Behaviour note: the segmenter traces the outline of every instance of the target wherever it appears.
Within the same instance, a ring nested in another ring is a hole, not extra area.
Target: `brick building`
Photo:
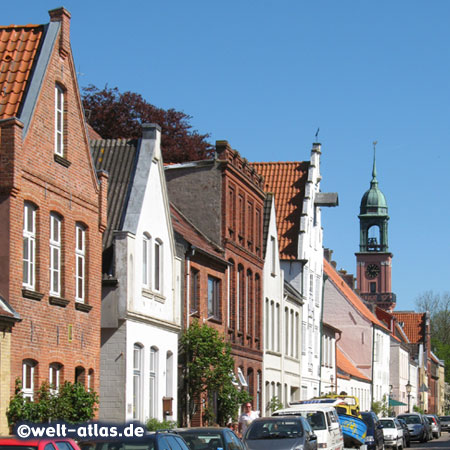
[[[224,312],[221,317],[214,313],[211,322],[215,322],[226,331],[226,337],[231,344],[233,356],[236,362],[236,377],[243,388],[248,389],[253,398],[255,408],[261,402],[263,345],[262,340],[262,277],[264,264],[262,250],[263,239],[262,230],[264,200],[263,183],[262,179],[245,159],[225,141],[217,141],[215,159],[166,166],[166,177],[170,200],[206,237],[216,245],[224,249],[224,259],[230,264],[227,273],[227,286],[219,291],[219,297],[216,301],[217,308]]]
[[[227,314],[225,302],[218,301],[224,297],[227,287],[227,277],[229,264],[224,257],[224,249],[210,240],[185,216],[171,203],[171,214],[175,237],[178,257],[182,260],[182,267],[180,285],[182,294],[181,307],[183,320],[182,327],[186,331],[195,319],[201,324],[206,323],[224,336],[228,333],[223,319]],[[206,395],[203,399],[195,399],[195,412],[192,417],[185,398],[186,394],[185,386],[180,384],[179,389],[179,423],[191,426],[205,426],[204,416]],[[208,406],[214,408],[218,405],[214,404]]]
[[[70,14],[63,7],[49,12],[50,21],[47,25],[0,26],[0,181],[0,294],[19,315],[22,321],[14,325],[11,337],[10,394],[14,391],[15,378],[22,379],[24,395],[32,399],[42,381],[47,380],[56,388],[64,381],[79,381],[97,390],[99,382],[101,275],[102,233],[106,224],[106,201],[107,177],[102,173],[97,174],[93,168],[70,43]]]

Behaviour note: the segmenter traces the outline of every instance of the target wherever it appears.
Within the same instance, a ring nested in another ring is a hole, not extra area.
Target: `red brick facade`
[[[43,380],[48,380],[50,364],[57,363],[60,368],[60,383],[65,380],[74,382],[76,372],[78,379],[98,391],[99,381],[102,234],[106,224],[106,204],[107,178],[103,173],[97,178],[92,164],[73,60],[70,49],[70,14],[62,8],[50,12],[51,20],[61,23],[26,132],[23,139],[24,125],[14,117],[0,122],[0,218],[0,292],[20,315],[22,321],[15,326],[12,333],[11,364],[12,394],[15,378],[22,378],[22,366],[24,359],[34,364],[33,377],[35,392]],[[31,287],[23,284],[24,250],[24,207],[26,203],[34,207],[35,277]],[[60,293],[50,295],[50,215],[55,214],[61,225],[59,248],[60,254]],[[57,85],[63,93],[64,99],[62,136],[63,146],[62,156],[55,153],[55,89]],[[79,296],[84,296],[84,300],[76,301],[76,226],[85,239],[79,245],[82,255],[77,261],[84,261],[84,271],[79,271]]]
[[[222,210],[222,239],[225,251],[225,256],[230,265],[230,312],[226,325],[228,338],[231,343],[236,365],[241,371],[248,384],[248,390],[253,398],[253,409],[261,409],[262,369],[263,344],[262,337],[262,312],[263,248],[263,217],[264,197],[262,179],[246,160],[230,147],[226,141],[217,141],[216,150],[218,160],[226,162],[223,167]]]

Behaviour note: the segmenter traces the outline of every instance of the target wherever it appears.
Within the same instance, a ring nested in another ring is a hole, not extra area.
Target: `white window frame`
[[[154,247],[153,264],[154,262],[153,271],[153,287],[156,292],[162,293],[162,273],[163,269],[162,265],[163,257],[163,244],[161,240],[155,238]]]
[[[152,275],[151,268],[151,237],[148,233],[144,233],[143,237],[142,254],[142,284],[145,289],[151,289],[151,279]]]
[[[149,417],[154,418],[158,417],[158,365],[159,351],[157,347],[153,346],[150,348],[149,371]]]
[[[24,360],[22,363],[22,389],[23,397],[33,401],[34,397],[34,371],[36,364],[33,360]],[[30,381],[28,385],[27,381],[28,377]],[[29,372],[29,377],[26,376]]]
[[[142,395],[142,379],[143,357],[143,349],[142,345],[138,344],[134,344],[133,349],[133,419],[140,420],[142,415],[142,405],[141,401]]]
[[[56,155],[63,157],[64,153],[64,91],[61,86],[55,84],[55,146],[54,151]]]
[[[237,373],[239,382],[242,388],[243,387],[248,387],[248,384],[244,375],[241,368],[239,367],[238,366]]]
[[[61,368],[62,366],[58,363],[52,363],[49,367],[49,376],[50,392],[54,394],[59,393],[60,381]]]
[[[23,231],[23,283],[22,281],[23,287],[33,290],[35,289],[35,267],[36,253],[35,255],[36,247],[36,207],[30,203],[25,203],[24,206]]]
[[[76,283],[76,292],[75,299],[77,302],[84,303],[86,295],[85,296],[86,290],[86,227],[81,224],[76,224],[76,244],[75,249]]]
[[[49,268],[50,274],[50,295],[61,297],[61,267],[62,245],[61,235],[62,233],[62,220],[61,216],[55,213],[50,213],[50,237],[49,241],[50,247],[50,264]]]
[[[208,275],[207,293],[207,297],[208,317],[213,317],[217,319],[221,319],[221,282],[218,278]]]

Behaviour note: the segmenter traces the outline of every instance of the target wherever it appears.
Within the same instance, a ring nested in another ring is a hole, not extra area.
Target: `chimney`
[[[71,14],[65,8],[61,7],[49,11],[50,19],[51,22],[61,22],[61,27],[59,41],[59,48],[60,56],[64,59],[69,55],[70,51],[70,24]]]
[[[354,290],[355,284],[355,279],[353,275],[348,273],[344,270],[342,269],[338,271],[341,277],[352,290]]]
[[[158,132],[161,133],[161,129],[160,125],[153,123],[145,123],[143,124],[142,125],[142,138],[146,140],[148,139],[155,140],[157,139],[158,133]]]
[[[217,141],[216,142],[216,158],[218,158],[218,159],[227,151],[231,151],[232,149],[227,140],[219,140]]]
[[[334,251],[328,248],[324,248],[324,258],[325,258],[327,262],[331,262],[333,252]]]

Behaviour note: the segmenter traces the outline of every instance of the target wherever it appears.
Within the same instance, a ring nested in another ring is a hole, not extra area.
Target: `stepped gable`
[[[280,258],[286,260],[293,260],[297,259],[298,240],[300,229],[300,221],[302,213],[303,200],[305,195],[305,188],[308,176],[309,162],[255,162],[251,164],[264,179],[264,190],[273,194],[275,200],[276,216],[280,254]]]

